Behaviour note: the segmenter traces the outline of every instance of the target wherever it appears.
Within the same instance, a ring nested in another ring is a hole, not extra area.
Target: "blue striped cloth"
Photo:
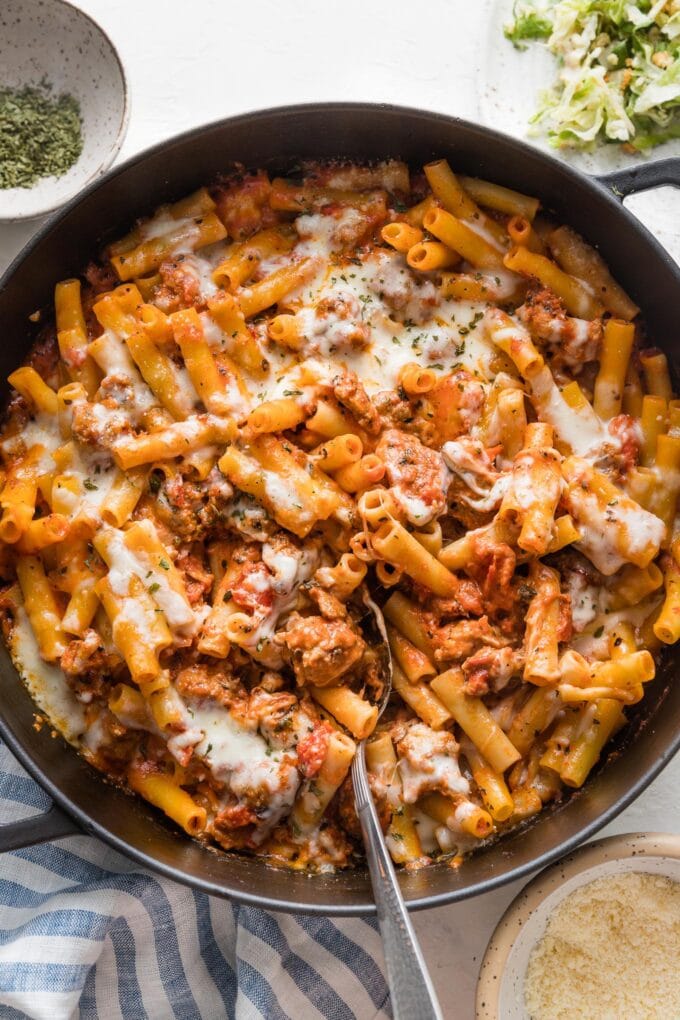
[[[325,919],[271,913],[200,894],[143,869],[94,838],[78,836],[0,856],[0,1019],[72,1020],[217,1020],[224,1017],[234,1020],[386,1020],[391,1017],[379,935],[373,919]],[[3,823],[47,810],[50,799],[0,743],[0,817]]]

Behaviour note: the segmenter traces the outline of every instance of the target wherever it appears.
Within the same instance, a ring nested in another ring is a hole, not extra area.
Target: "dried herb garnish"
[[[44,80],[37,86],[27,85],[19,89],[0,87],[0,188],[30,188],[40,179],[47,176],[61,176],[76,162],[83,148],[79,103],[69,94],[53,95],[51,85]]]

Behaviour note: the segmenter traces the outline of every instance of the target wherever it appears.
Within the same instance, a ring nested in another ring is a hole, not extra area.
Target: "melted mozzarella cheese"
[[[359,238],[365,229],[365,219],[357,209],[349,207],[342,210],[338,216],[318,213],[300,215],[294,223],[302,242],[296,246],[296,252],[317,258],[322,253],[326,258],[329,254],[353,243]]]
[[[130,387],[133,398],[133,408],[125,407],[133,415],[132,420],[135,424],[140,415],[151,408],[157,406],[157,400],[143,379],[123,342],[111,330],[105,330],[100,339],[105,338],[105,342],[98,344],[96,356],[97,363],[104,373],[103,385],[109,376],[113,376],[116,381],[121,381]]]
[[[434,508],[418,497],[405,491],[400,485],[391,487],[395,498],[404,511],[405,514],[410,523],[416,525],[424,525],[430,522],[435,514]]]
[[[248,496],[239,492],[224,511],[225,520],[229,521],[230,526],[245,536],[256,541],[264,541],[268,534],[267,525],[271,525],[272,521],[265,509]]]
[[[404,803],[414,803],[425,791],[437,789],[448,794],[467,794],[469,790],[469,782],[461,773],[457,755],[457,745],[451,735],[434,731],[423,723],[418,722],[411,725],[406,736],[401,742],[400,749],[403,755],[399,763]]]
[[[198,282],[201,296],[204,300],[213,296],[219,289],[215,283],[212,276],[214,266],[206,255],[206,249],[203,249],[200,254],[194,252],[188,255],[185,255],[181,263],[182,267],[190,272]]]
[[[256,769],[262,781],[252,785],[266,785],[273,793],[279,784],[276,776],[281,755],[278,751],[270,749],[255,727],[248,729],[236,721],[230,712],[222,706],[208,702],[190,704],[189,711],[194,727],[203,734],[196,748],[196,753],[205,758],[216,777],[223,781],[230,781],[232,773],[248,774]]]
[[[450,471],[457,475],[472,492],[480,496],[485,497],[496,479],[496,472],[487,465],[482,458],[484,451],[481,443],[464,436],[463,438],[446,442],[442,447],[443,458]]]
[[[626,563],[634,561],[653,547],[657,552],[665,534],[665,525],[659,518],[633,503],[622,494],[620,499],[612,501],[603,512],[596,494],[579,489],[578,498],[572,504],[581,538],[574,546],[585,554],[602,574],[610,576]]]
[[[589,405],[576,409],[567,404],[559,390],[548,367],[544,367],[531,381],[531,394],[541,419],[553,426],[556,435],[563,443],[567,444],[576,455],[594,460],[602,456],[607,449],[614,449],[617,445],[615,440]]]
[[[499,252],[505,251],[494,234],[479,218],[474,216],[463,221],[468,228],[478,235]]]
[[[563,579],[563,588],[570,597],[571,612],[573,629],[575,633],[580,633],[603,610],[606,593],[605,589],[597,585],[589,584],[583,575],[575,571],[570,571]]]
[[[193,702],[188,708],[193,727],[200,731],[202,736],[195,748],[195,753],[204,759],[216,779],[226,784],[239,800],[261,801],[263,793],[266,797],[266,809],[258,811],[258,815],[271,826],[292,806],[300,781],[299,773],[285,752],[269,746],[254,725],[249,728],[237,721],[227,709],[210,702]]]
[[[168,248],[169,254],[175,256],[192,254],[201,230],[193,217],[174,218],[167,213],[153,218],[141,227],[144,240],[163,238]]]
[[[449,755],[439,754],[430,754],[427,760],[427,764],[417,768],[405,759],[401,760],[400,770],[402,780],[403,796],[405,803],[414,803],[426,790],[440,789],[450,794],[465,793],[469,792],[469,783],[461,774],[457,760]]]
[[[390,464],[391,475],[394,481],[390,491],[403,510],[409,522],[417,527],[421,527],[429,523],[435,516],[439,516],[442,509],[446,504],[446,498],[452,475],[441,457],[441,462],[438,472],[437,485],[442,497],[436,496],[433,502],[427,502],[415,493],[410,491],[410,485],[400,481],[399,464]]]
[[[145,618],[142,608],[134,598],[128,598],[130,576],[137,576],[151,593],[152,597],[164,614],[169,628],[182,637],[193,635],[198,625],[197,616],[185,597],[173,588],[168,577],[168,571],[152,556],[145,556],[143,552],[135,553],[125,543],[123,533],[114,528],[104,527],[103,531],[107,537],[112,560],[108,575],[112,590],[118,595],[125,598],[124,609],[136,625],[142,626]],[[141,527],[152,528],[151,522],[140,522]]]
[[[279,650],[272,643],[275,632],[287,615],[297,604],[299,587],[312,576],[318,563],[318,552],[316,548],[310,547],[298,551],[295,575],[288,569],[286,581],[281,575],[270,582],[272,589],[276,594],[272,606],[261,619],[255,618],[255,625],[241,645],[264,664],[274,669],[280,669],[283,664],[283,659]]]
[[[21,455],[24,450],[28,451],[34,447],[39,446],[43,448],[37,466],[38,472],[46,474],[54,470],[54,462],[52,454],[63,442],[58,426],[57,416],[39,412],[21,427],[21,431],[3,441],[0,445],[5,456],[9,458]]]
[[[410,271],[402,254],[381,249],[347,265],[328,266],[322,258],[317,276],[289,294],[286,300],[293,307],[300,307],[296,317],[306,344],[302,351],[304,357],[332,358],[332,375],[343,368],[356,372],[369,395],[396,387],[401,368],[414,361],[445,375],[455,367],[464,367],[484,379],[490,378],[495,349],[487,337],[481,322],[485,305],[468,301],[440,300],[437,290],[427,276]],[[288,258],[324,254],[342,247],[337,234],[354,223],[348,209],[338,218],[317,214],[297,218],[296,225],[303,238]],[[272,344],[268,353],[277,392],[273,390],[271,379],[255,383],[259,399],[267,399],[296,387],[290,383],[297,366],[291,366],[290,352],[277,352]],[[322,301],[322,313],[315,311]]]
[[[77,513],[78,519],[90,521],[95,526],[99,523],[102,507],[105,503],[113,485],[120,476],[108,453],[89,448],[82,444],[73,444],[70,464],[63,472],[63,477],[75,480],[79,491],[70,492],[68,486],[62,486],[60,490],[60,500],[63,506],[68,504],[68,510],[74,517]]]
[[[103,440],[107,431],[114,434],[125,432],[131,423],[129,412],[123,408],[127,402],[127,387],[123,385],[112,385],[107,390],[107,395],[119,406],[111,407],[99,402],[90,403],[88,410],[99,431],[99,437]]]
[[[276,594],[286,594],[292,590],[298,573],[299,563],[299,557],[298,550],[292,548],[288,550],[276,550],[270,543],[264,543],[262,549],[262,560],[274,576],[271,585]]]
[[[140,225],[139,229],[141,237],[145,240],[149,240],[170,235],[177,231],[189,226],[191,221],[190,217],[180,218],[174,218],[171,214],[166,212],[157,214]]]
[[[657,593],[635,606],[627,607],[621,611],[603,613],[590,623],[584,632],[574,637],[570,643],[571,648],[590,660],[610,660],[609,639],[609,633],[622,622],[630,623],[635,630],[641,627],[659,605],[663,597]],[[592,630],[597,623],[595,631]]]
[[[411,807],[410,811],[412,820],[416,829],[423,854],[431,854],[437,851],[438,845],[436,834],[438,823],[423,811],[420,810],[416,807]],[[401,852],[403,855],[403,847]]]
[[[129,624],[139,636],[146,646],[153,648],[157,639],[147,609],[136,598],[125,595],[116,619],[117,624]]]
[[[512,485],[513,475],[509,472],[499,474],[482,461],[480,456],[482,449],[480,443],[467,436],[461,439],[450,441],[443,445],[442,452],[445,462],[450,469],[466,486],[475,495],[471,496],[466,493],[461,493],[460,498],[465,504],[479,512],[490,512],[499,506],[505,494]]]
[[[71,743],[75,743],[85,730],[86,724],[84,708],[77,700],[74,693],[68,685],[64,672],[58,667],[46,662],[41,658],[36,638],[23,607],[17,607],[15,620],[9,640],[9,646],[12,659],[35,702],[48,718],[51,724]]]
[[[288,510],[294,510],[299,513],[301,522],[309,522],[313,520],[312,510],[306,508],[299,502],[300,498],[297,488],[290,480],[272,470],[262,469],[260,473],[262,477],[266,496],[273,506]]]

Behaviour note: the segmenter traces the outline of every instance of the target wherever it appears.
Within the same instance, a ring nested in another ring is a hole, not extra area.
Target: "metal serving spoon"
[[[368,781],[365,753],[365,741],[360,741],[351,768],[357,813],[359,817],[383,945],[394,1020],[443,1020],[439,1002],[403,899],[394,868],[385,842]],[[366,594],[363,599],[372,614],[386,653],[386,679],[379,707],[380,716],[390,697],[392,686],[392,662],[382,612]]]

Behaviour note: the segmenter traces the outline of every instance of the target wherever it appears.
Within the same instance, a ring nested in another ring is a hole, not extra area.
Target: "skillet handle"
[[[603,186],[612,192],[621,201],[629,195],[666,185],[680,187],[680,158],[676,157],[654,161],[596,176],[596,180]]]
[[[83,834],[81,828],[72,819],[53,804],[47,812],[14,822],[0,824],[0,853],[6,852],[76,834]]]

